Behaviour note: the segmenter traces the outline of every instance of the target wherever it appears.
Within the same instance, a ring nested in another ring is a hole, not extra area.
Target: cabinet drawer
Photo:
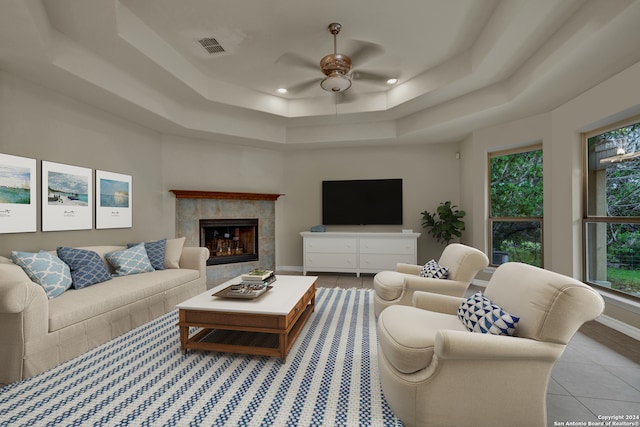
[[[374,270],[378,271],[389,270],[396,271],[396,263],[403,263],[414,264],[416,260],[415,256],[407,254],[393,255],[371,254],[362,254],[360,257],[360,264],[359,266],[362,271],[369,270]]]
[[[344,254],[322,253],[307,253],[305,259],[305,267],[309,269],[314,267],[321,268],[347,268],[352,269],[357,266],[355,254]]]
[[[396,239],[392,238],[386,239],[381,239],[374,238],[370,239],[364,239],[360,240],[360,253],[381,254],[413,254],[415,251],[415,239]]]
[[[307,238],[304,242],[306,252],[317,252],[340,253],[356,253],[357,244],[356,243],[356,239],[350,238]]]

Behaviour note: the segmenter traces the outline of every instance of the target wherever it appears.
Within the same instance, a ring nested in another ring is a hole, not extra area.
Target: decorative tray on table
[[[261,282],[257,283],[250,283],[243,282],[231,285],[213,294],[213,296],[226,298],[247,299],[253,299],[257,298],[272,288],[272,286],[265,284]]]

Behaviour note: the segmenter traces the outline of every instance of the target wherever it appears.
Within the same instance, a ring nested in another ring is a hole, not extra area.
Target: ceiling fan
[[[320,87],[329,93],[341,94],[350,88],[353,80],[364,80],[376,83],[387,83],[390,77],[380,74],[352,69],[352,65],[358,66],[374,57],[383,53],[384,49],[379,45],[370,42],[356,41],[358,46],[351,56],[337,52],[337,36],[342,28],[340,23],[330,23],[327,30],[334,36],[334,52],[325,56],[320,60],[319,69],[325,76],[320,82]],[[308,69],[318,70],[318,64],[294,53],[285,53],[275,62],[290,65],[301,66]],[[318,78],[303,82],[287,88],[288,92],[293,93],[300,92],[318,83]]]

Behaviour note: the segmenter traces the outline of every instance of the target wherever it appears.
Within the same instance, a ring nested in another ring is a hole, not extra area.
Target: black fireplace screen
[[[207,265],[215,265],[241,262],[254,261],[258,261],[258,219],[202,219],[200,222],[200,246],[209,248],[210,256]]]

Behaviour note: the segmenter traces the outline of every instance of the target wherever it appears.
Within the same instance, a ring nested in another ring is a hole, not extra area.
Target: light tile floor
[[[573,425],[584,425],[600,421],[599,417],[606,416],[636,417],[640,415],[640,342],[594,321],[584,325],[573,338],[553,370],[547,393],[548,426]],[[358,278],[354,274],[308,273],[318,276],[317,286],[324,287],[356,288],[373,289],[373,275],[362,275]],[[627,420],[623,418],[618,421],[628,421],[636,424],[617,424],[640,426],[640,419]],[[468,291],[469,296],[479,289],[472,287]],[[280,272],[277,274],[301,274]]]

